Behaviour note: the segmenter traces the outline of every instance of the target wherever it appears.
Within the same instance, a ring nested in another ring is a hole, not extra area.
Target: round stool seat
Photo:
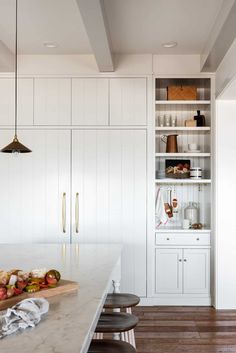
[[[140,301],[140,298],[137,296],[132,294],[124,293],[110,293],[112,294],[108,294],[105,302],[104,307],[106,309],[125,308],[128,308],[136,306]]]
[[[138,319],[135,315],[124,313],[102,313],[98,321],[98,323],[95,332],[100,333],[116,333],[128,331],[134,328],[138,323]]]
[[[123,341],[109,340],[105,339],[107,340],[92,340],[88,353],[136,353],[136,349],[131,345],[128,343]]]

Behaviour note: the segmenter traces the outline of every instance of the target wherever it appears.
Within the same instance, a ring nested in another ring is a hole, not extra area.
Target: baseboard
[[[140,303],[139,305],[146,306],[163,306],[167,305],[174,306],[210,306],[212,305],[210,297],[206,297],[198,298],[200,297],[192,298],[162,298],[151,297],[147,298],[141,298]]]

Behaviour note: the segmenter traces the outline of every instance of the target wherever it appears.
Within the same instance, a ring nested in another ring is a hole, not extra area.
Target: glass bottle
[[[194,202],[189,202],[188,206],[184,209],[184,219],[188,219],[190,221],[190,225],[197,223],[198,223],[198,208]]]
[[[200,110],[197,110],[197,115],[194,116],[194,121],[195,119],[197,123],[197,127],[200,127],[205,126],[205,116],[201,114],[200,115]]]

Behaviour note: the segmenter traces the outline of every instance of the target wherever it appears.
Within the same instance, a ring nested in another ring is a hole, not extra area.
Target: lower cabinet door
[[[184,275],[183,284],[184,282],[183,293],[186,294],[208,294],[210,291],[210,249],[183,249],[183,260],[184,272],[183,270]]]
[[[182,294],[182,257],[183,249],[156,249],[155,258],[156,267],[155,282],[155,289],[157,294]]]

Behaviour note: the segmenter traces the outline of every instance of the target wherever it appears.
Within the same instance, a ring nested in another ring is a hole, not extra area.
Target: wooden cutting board
[[[46,288],[34,293],[30,293],[24,292],[21,294],[2,301],[0,301],[0,311],[8,308],[13,306],[19,302],[25,299],[34,297],[40,297],[47,298],[55,296],[66,293],[70,293],[75,292],[78,290],[78,283],[76,282],[71,281],[67,280],[60,280],[58,284],[55,288]]]

